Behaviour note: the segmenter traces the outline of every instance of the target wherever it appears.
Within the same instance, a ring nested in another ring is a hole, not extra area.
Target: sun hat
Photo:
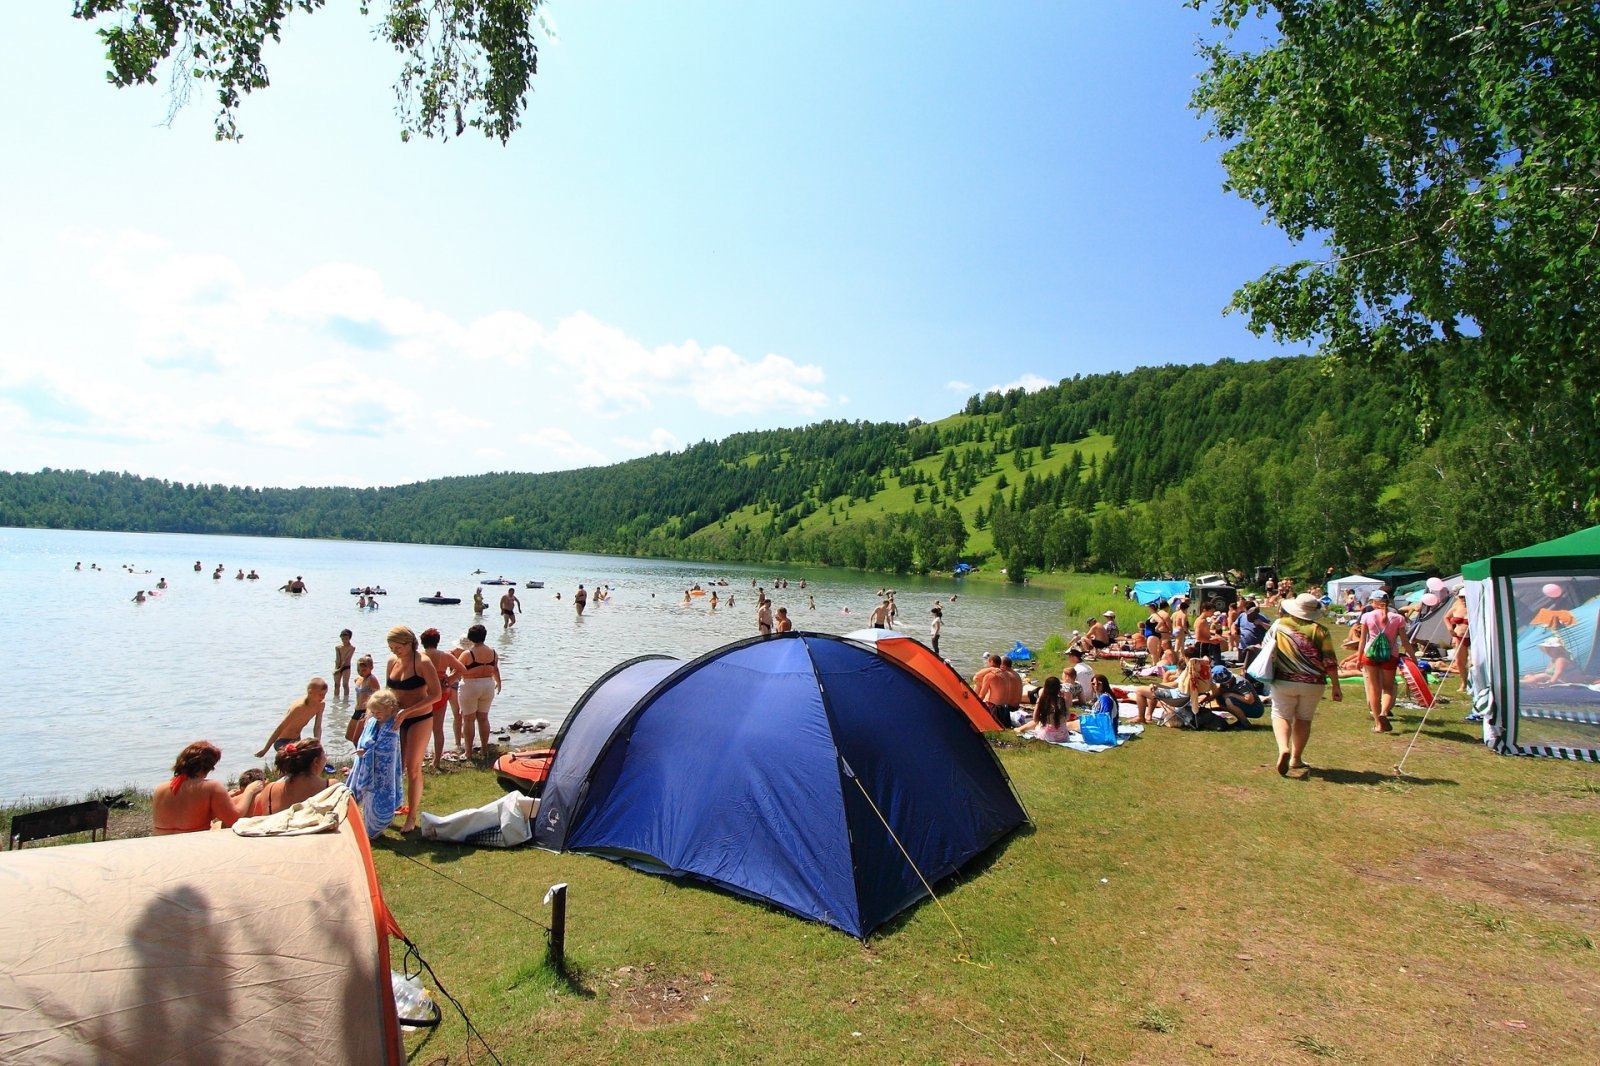
[[[1213,667],[1211,674],[1211,680],[1215,683],[1221,683],[1229,679],[1231,675],[1226,667],[1220,664]]]
[[[1324,606],[1318,597],[1309,593],[1302,593],[1291,600],[1282,604],[1282,610],[1286,613],[1302,620],[1310,621],[1314,620],[1323,612]]]
[[[1566,651],[1565,645],[1556,637],[1551,637],[1539,643],[1537,647],[1542,650],[1551,651]]]
[[[1115,611],[1108,610],[1103,613],[1103,617],[1114,618],[1116,615]]]

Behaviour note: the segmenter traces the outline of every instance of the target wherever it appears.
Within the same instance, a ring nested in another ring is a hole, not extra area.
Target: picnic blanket
[[[1097,753],[1112,749],[1113,745],[1091,745],[1078,740],[1071,740],[1062,742],[1045,742],[1057,746],[1077,751],[1091,753]],[[1144,726],[1140,724],[1133,724],[1123,723],[1118,726],[1118,735],[1123,741],[1143,734]],[[1039,739],[1027,732],[1024,736],[1030,739]]]

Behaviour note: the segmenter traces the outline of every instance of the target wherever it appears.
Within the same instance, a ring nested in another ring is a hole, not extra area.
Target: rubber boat
[[[545,587],[545,583],[541,581],[530,580],[526,582],[526,588],[531,589],[541,589]]]
[[[386,590],[381,587],[354,587],[349,590],[350,595],[387,595]]]
[[[515,752],[504,754],[495,763],[496,779],[506,792],[517,791],[529,796],[538,797],[542,792],[555,752],[549,748],[531,751]]]
[[[494,578],[496,579],[485,579],[479,582],[483,585],[516,585],[515,579]]]
[[[461,597],[429,596],[419,597],[418,603],[441,605],[456,605],[462,602]]]

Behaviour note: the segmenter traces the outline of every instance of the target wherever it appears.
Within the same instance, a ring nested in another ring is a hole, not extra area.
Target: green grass
[[[383,837],[374,858],[388,905],[504,1062],[1130,1063],[1423,1062],[1591,1063],[1600,971],[1593,933],[1600,920],[1600,823],[1595,820],[1592,765],[1493,756],[1480,743],[1459,699],[1433,712],[1400,778],[1393,770],[1421,715],[1402,709],[1394,736],[1370,733],[1355,689],[1342,705],[1322,703],[1308,750],[1309,773],[1278,777],[1268,729],[1225,735],[1151,730],[1119,751],[1093,756],[1019,742],[998,752],[1035,821],[865,943],[742,898],[633,871],[594,857],[468,848]],[[490,772],[474,768],[428,776],[426,808],[443,812],[479,804],[500,794]],[[412,1062],[487,1061],[467,1052],[464,1025],[449,1007],[439,1032],[406,1038]],[[566,975],[545,965],[546,888],[569,882]]]
[[[1120,752],[1092,757],[1027,744],[1000,752],[1036,823],[866,944],[744,899],[631,871],[599,859],[384,840],[376,859],[390,905],[506,1061],[611,1062],[629,1058],[705,1062],[1210,1062],[1268,1063],[1317,1056],[1350,1061],[1589,1062],[1599,962],[1592,946],[1599,835],[1587,793],[1588,766],[1492,756],[1450,709],[1434,715],[1400,780],[1392,769],[1419,716],[1402,713],[1399,736],[1371,735],[1355,703],[1324,703],[1308,753],[1309,777],[1278,778],[1268,731],[1223,735],[1152,731]],[[542,965],[543,931],[399,858],[404,853],[542,921],[545,887],[569,881],[568,982]],[[481,770],[430,780],[429,809],[451,809],[493,798],[498,789]],[[418,1062],[463,1049],[460,1019],[449,1019]],[[1553,901],[1540,858],[1554,855],[1570,886]]]

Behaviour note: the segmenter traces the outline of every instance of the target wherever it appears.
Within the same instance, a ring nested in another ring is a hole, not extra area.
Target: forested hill
[[[1124,572],[1254,566],[1360,566],[1379,556],[1435,557],[1443,565],[1564,530],[1582,522],[1571,501],[1530,493],[1526,463],[1469,410],[1457,407],[1427,445],[1380,381],[1331,375],[1313,358],[1281,358],[1260,362],[1158,367],[1069,379],[1039,392],[974,395],[961,413],[934,423],[825,422],[802,428],[745,433],[607,467],[539,474],[493,473],[377,489],[315,488],[281,489],[179,484],[121,473],[50,470],[0,474],[0,525],[382,540],[731,560],[826,563],[896,571],[946,569],[959,559],[1025,569],[1095,566]],[[1474,500],[1495,512],[1472,518]]]

